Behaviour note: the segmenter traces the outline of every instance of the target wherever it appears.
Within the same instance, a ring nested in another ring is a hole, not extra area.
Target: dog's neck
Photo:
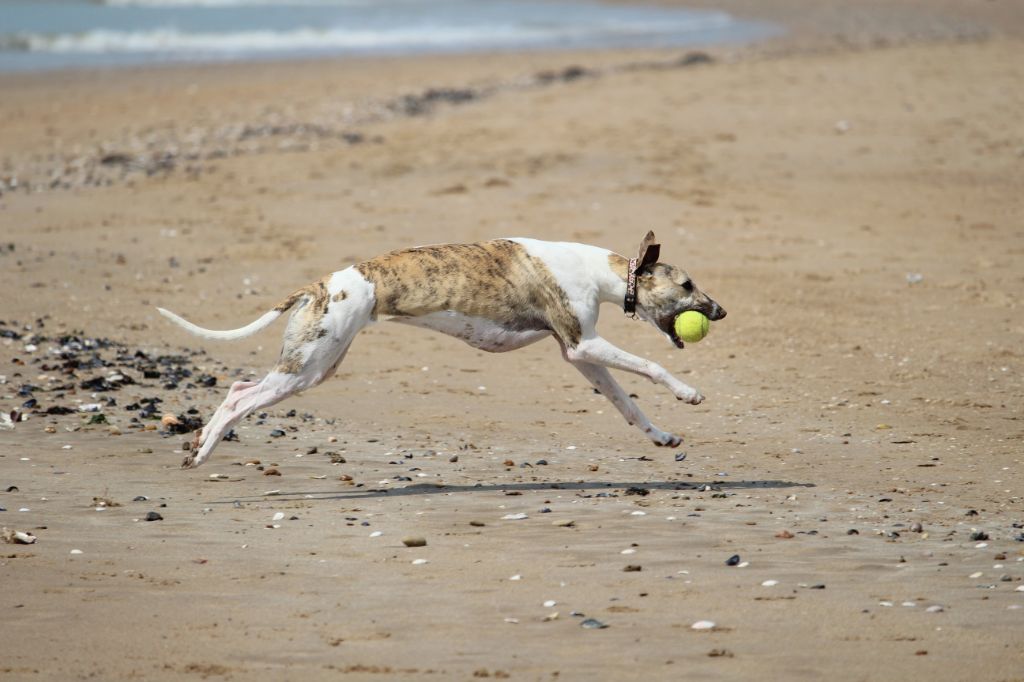
[[[614,276],[607,283],[602,292],[602,299],[608,302],[614,303],[620,307],[623,307],[626,293],[629,264],[629,259],[623,257],[618,254],[611,253],[608,258],[609,266]]]

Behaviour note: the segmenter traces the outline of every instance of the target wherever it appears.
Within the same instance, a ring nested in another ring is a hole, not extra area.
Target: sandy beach
[[[1024,680],[1024,140],[1024,10],[1012,2],[771,3],[691,2],[789,26],[791,32],[760,44],[671,51],[593,51],[308,61],[0,75],[0,409],[0,486],[0,679],[7,680],[406,680]],[[511,354],[486,354],[443,335],[382,323],[362,331],[334,379],[245,421],[202,468],[180,470],[189,421],[208,418],[233,380],[265,374],[278,356],[282,324],[235,344],[198,341],[157,315],[158,304],[209,328],[235,328],[253,320],[298,287],[378,253],[413,245],[519,236],[590,243],[629,255],[648,228],[658,233],[664,261],[680,265],[730,313],[703,342],[677,350],[652,328],[606,305],[599,328],[613,343],[661,364],[708,397],[700,406],[681,405],[661,386],[616,373],[654,423],[686,437],[679,449],[654,448],[545,341]]]

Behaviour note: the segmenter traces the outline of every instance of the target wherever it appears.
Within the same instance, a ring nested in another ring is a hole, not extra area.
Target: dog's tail
[[[214,330],[203,328],[188,321],[171,311],[158,307],[158,312],[165,317],[195,335],[203,338],[219,340],[233,340],[248,337],[260,331],[271,324],[282,314],[288,310],[298,301],[304,298],[304,292],[300,290],[286,299],[279,305],[244,327],[231,330]]]

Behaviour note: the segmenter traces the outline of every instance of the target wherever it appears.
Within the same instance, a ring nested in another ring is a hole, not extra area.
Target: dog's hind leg
[[[198,447],[187,454],[182,464],[182,468],[194,468],[203,464],[226,433],[245,417],[256,410],[273,405],[308,386],[309,382],[303,376],[272,371],[260,381],[231,392],[202,431]]]
[[[275,404],[292,395],[314,387],[334,374],[356,334],[369,323],[373,305],[372,293],[368,291],[365,281],[346,271],[338,274],[329,282],[310,285],[308,297],[292,313],[284,335],[284,341],[279,361],[272,371],[259,382],[236,382],[210,420],[197,437],[194,448],[185,456],[182,468],[194,468],[204,463],[226,433],[250,413]]]

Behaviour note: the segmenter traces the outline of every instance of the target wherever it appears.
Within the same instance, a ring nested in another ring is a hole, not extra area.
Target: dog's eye
[[[694,288],[692,281],[688,280],[682,284],[683,287],[686,292],[691,293],[693,292]]]

